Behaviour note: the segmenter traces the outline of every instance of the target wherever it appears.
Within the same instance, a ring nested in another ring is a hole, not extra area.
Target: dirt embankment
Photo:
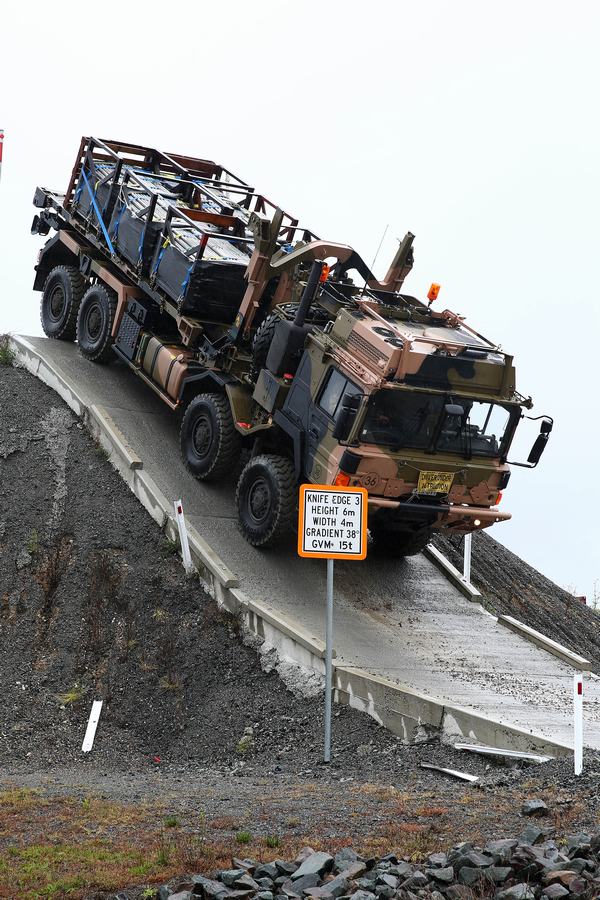
[[[322,708],[319,700],[295,698],[274,673],[263,672],[258,654],[240,641],[237,621],[220,613],[197,580],[187,578],[162,533],[132,495],[82,425],[52,391],[22,369],[1,368],[0,375],[0,671],[3,687],[0,733],[0,760],[42,767],[82,759],[80,749],[92,698],[105,700],[93,753],[84,762],[89,767],[138,768],[152,760],[249,770],[302,772],[319,764]],[[355,771],[384,769],[398,742],[369,718],[343,708],[337,711],[338,735],[335,764]],[[356,747],[374,742],[377,753],[356,754]]]
[[[471,580],[483,595],[486,607],[496,615],[510,615],[566,646],[591,661],[593,671],[600,673],[600,616],[592,609],[574,598],[572,594],[557,585],[484,532],[473,535]],[[462,540],[437,535],[433,543],[461,572],[463,557]]]

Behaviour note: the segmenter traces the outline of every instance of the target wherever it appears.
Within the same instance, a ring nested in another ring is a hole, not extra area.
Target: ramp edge
[[[466,737],[507,749],[538,750],[560,756],[572,753],[571,747],[499,720],[495,720],[468,709],[452,705],[360,668],[345,665],[341,658],[334,662],[334,696],[337,701],[364,712],[407,742],[425,740],[431,728],[440,733],[442,740],[449,743],[458,737]],[[101,408],[89,406],[56,367],[52,365],[22,336],[11,336],[10,340],[18,363],[58,393],[77,416],[81,418],[96,439],[101,435],[111,463],[146,510],[166,533],[175,536],[177,529],[172,512],[172,503],[143,468],[143,463],[118,430],[112,429]],[[190,548],[201,579],[212,597],[231,613],[242,615],[248,628],[259,638],[269,640],[287,658],[320,674],[324,673],[324,642],[268,605],[251,599],[239,587],[239,580],[195,529],[190,529]],[[448,566],[440,565],[464,594],[476,602],[479,592],[463,581],[458,571],[453,566],[454,576],[446,567],[452,565],[437,551],[428,547],[425,553],[437,565],[440,556]]]
[[[547,637],[531,627],[508,615],[499,615],[498,622],[518,634],[577,669],[578,670],[590,672],[591,668],[591,662],[583,657],[557,642]]]

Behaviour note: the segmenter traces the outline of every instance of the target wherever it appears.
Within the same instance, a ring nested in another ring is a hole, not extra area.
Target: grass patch
[[[0,366],[10,367],[14,365],[15,359],[15,354],[10,345],[8,335],[0,335]]]
[[[250,843],[252,839],[252,833],[246,830],[241,830],[235,835],[235,839],[238,844],[244,845]]]
[[[211,829],[218,830],[233,830],[242,824],[237,818],[230,816],[219,816],[209,820],[208,825]]]
[[[162,543],[161,548],[161,552],[164,557],[168,557],[176,555],[179,553],[179,540],[174,540],[166,536]]]
[[[152,613],[152,619],[156,622],[161,623],[167,620],[167,613],[162,607],[156,607]]]
[[[109,889],[113,885],[116,872],[126,872],[133,877],[140,862],[140,852],[134,848],[117,850],[98,841],[85,846],[68,843],[46,844],[36,844],[26,847],[11,847],[0,853],[0,881],[4,889],[12,888],[15,893],[2,895],[23,898],[55,898],[73,895],[93,884],[103,889]]]
[[[265,838],[265,842],[266,846],[273,849],[279,847],[280,843],[280,838],[276,835],[267,835]]]
[[[415,810],[415,815],[422,817],[435,817],[444,815],[449,812],[448,808],[439,806],[433,806],[429,807],[422,807]]]
[[[26,546],[28,552],[33,556],[35,556],[39,553],[40,549],[39,535],[37,529],[34,528],[30,533]]]
[[[58,699],[62,705],[67,706],[72,705],[80,701],[83,697],[84,693],[82,687],[76,683],[72,688],[63,694],[59,695]]]
[[[98,442],[96,442],[94,448],[94,452],[98,458],[107,461],[110,457],[110,452],[106,449]]]
[[[182,689],[182,683],[177,677],[172,674],[167,674],[169,675],[162,676],[159,681],[159,684],[162,690],[169,691],[178,691]]]
[[[179,827],[180,821],[176,815],[171,814],[165,817],[164,822],[165,827],[170,828],[174,828]]]

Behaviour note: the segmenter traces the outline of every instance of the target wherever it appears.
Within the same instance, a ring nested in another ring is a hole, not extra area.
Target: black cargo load
[[[119,205],[114,210],[110,225],[109,232],[112,241],[118,253],[136,267],[141,261],[141,273],[149,274],[150,264],[154,255],[158,238],[162,231],[162,223],[152,221],[147,224],[146,219],[135,216],[124,205]]]
[[[152,270],[156,275],[156,283],[174,300],[183,300],[180,309],[182,314],[209,319],[216,322],[230,324],[234,321],[247,285],[244,275],[247,266],[243,264],[202,260],[191,261],[185,254],[170,244],[166,248],[160,244],[156,248]]]
[[[86,173],[89,186],[92,190],[97,206],[102,214],[108,202],[111,185],[111,181],[99,184],[92,174]],[[78,213],[83,216],[87,216],[92,208],[92,202],[88,188],[82,176],[80,176],[74,199],[74,205]],[[92,212],[92,218],[97,222],[96,216]]]

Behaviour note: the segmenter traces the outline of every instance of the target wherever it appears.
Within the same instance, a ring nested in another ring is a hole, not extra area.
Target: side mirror
[[[549,436],[553,427],[553,420],[549,417],[542,417],[542,421],[540,427],[540,432],[533,445],[527,459],[526,463],[511,462],[508,464],[523,467],[533,468],[537,466],[549,440]]]
[[[48,235],[50,228],[47,222],[46,222],[37,215],[35,215],[32,222],[31,229],[31,235]]]
[[[527,461],[533,468],[537,465],[547,444],[553,425],[553,420],[544,418],[540,426],[540,433],[536,439],[529,454]]]
[[[445,405],[445,411],[447,415],[454,416],[464,416],[464,409],[462,405],[449,403]]]
[[[333,437],[339,441],[343,441],[347,439],[350,434],[360,406],[361,400],[361,395],[357,394],[352,394],[347,396],[343,399],[341,410],[333,430]]]
[[[540,433],[536,439],[528,456],[527,461],[534,468],[538,463],[540,459],[548,441],[548,434],[544,433]]]

